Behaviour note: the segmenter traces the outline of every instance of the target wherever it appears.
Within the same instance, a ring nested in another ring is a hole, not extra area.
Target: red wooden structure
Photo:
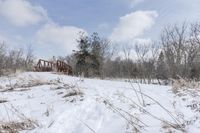
[[[39,60],[35,68],[35,71],[53,71],[53,69],[54,63],[52,62],[40,59]]]
[[[65,62],[58,60],[57,59],[56,65],[57,71],[60,72],[64,72],[70,75],[72,74],[72,67],[65,63]]]
[[[35,71],[44,72],[55,71],[59,72],[63,72],[67,74],[72,75],[72,67],[64,62],[59,60],[56,61],[56,63],[53,62],[40,59],[39,60],[35,68]]]

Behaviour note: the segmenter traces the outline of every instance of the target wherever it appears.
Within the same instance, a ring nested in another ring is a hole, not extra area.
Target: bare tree
[[[137,55],[137,62],[139,70],[139,76],[140,74],[139,78],[141,79],[141,82],[146,83],[147,73],[146,74],[147,70],[148,58],[149,49],[150,49],[149,45],[145,44],[135,44],[135,51]]]
[[[35,59],[33,51],[33,49],[32,45],[28,45],[27,48],[25,60],[25,69],[30,70],[31,70],[34,63],[34,59]]]
[[[3,71],[5,68],[5,60],[6,52],[6,48],[4,42],[0,43],[0,76],[3,75]]]
[[[199,60],[200,56],[200,23],[195,23],[191,25],[190,30],[190,37],[188,42],[185,48],[185,70],[189,70],[185,72],[187,72],[187,77],[192,78],[198,78],[199,76],[199,71],[197,66],[200,65],[199,62],[200,64],[200,58]]]
[[[173,25],[175,26],[169,26],[165,28],[164,29],[161,35],[161,44],[162,44],[167,63],[171,78],[177,78],[177,75],[184,76],[182,75],[183,69],[182,67],[184,62],[185,46],[187,42],[187,26],[184,22],[181,26]]]

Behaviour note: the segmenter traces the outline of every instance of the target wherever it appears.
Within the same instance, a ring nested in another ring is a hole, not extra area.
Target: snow
[[[142,133],[148,133],[167,132],[172,131],[176,133],[180,133],[184,131],[191,133],[200,133],[200,101],[199,92],[195,90],[196,96],[191,95],[185,92],[181,92],[181,96],[173,93],[170,86],[150,85],[131,83],[123,81],[92,79],[78,77],[74,77],[52,73],[29,72],[7,77],[0,77],[0,100],[5,98],[8,102],[0,103],[0,122],[19,121],[22,119],[17,115],[16,110],[28,118],[38,123],[38,126],[32,130],[25,130],[20,132],[37,133],[94,133],[127,133],[136,132],[137,129]],[[76,95],[66,96],[66,94],[70,94],[72,92],[81,92]],[[12,85],[14,89],[6,91]],[[181,128],[176,128],[177,124],[180,124]],[[145,95],[140,95],[140,89]],[[143,97],[145,105],[142,104],[142,97]],[[170,126],[171,123],[174,127]],[[135,92],[137,89],[137,95]]]

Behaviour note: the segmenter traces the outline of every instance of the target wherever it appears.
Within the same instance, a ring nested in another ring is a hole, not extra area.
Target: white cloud
[[[142,35],[145,31],[149,29],[154,25],[155,21],[155,19],[158,15],[156,11],[136,11],[121,17],[117,25],[113,30],[110,36],[110,39],[114,42],[128,42],[132,41],[136,38]]]
[[[0,0],[0,15],[4,17],[8,20],[13,24],[17,26],[24,26],[36,24],[47,18],[47,15],[46,10],[45,10],[40,6],[35,6],[31,4],[31,3],[26,0]]]
[[[77,48],[77,40],[79,36],[79,32],[83,32],[87,33],[84,30],[76,27],[70,26],[60,26],[54,23],[48,23],[37,32],[36,35],[37,42],[41,45],[48,47],[48,49],[55,48],[60,47],[60,48],[65,50],[66,52],[66,54],[71,54],[73,50],[76,50]],[[58,53],[59,55],[59,51],[57,51]]]

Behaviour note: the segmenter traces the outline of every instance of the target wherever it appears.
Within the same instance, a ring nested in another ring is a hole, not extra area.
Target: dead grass
[[[60,95],[64,93],[65,92],[59,92],[56,94]]]
[[[35,128],[36,127],[33,123],[32,121],[28,120],[29,121],[17,122],[16,121],[6,122],[0,121],[0,133],[17,133],[24,130],[31,130]]]
[[[22,79],[19,79],[19,81],[16,81],[18,82],[14,84],[13,87],[14,88],[28,88],[36,86],[47,85],[51,85],[52,83],[50,81],[46,80],[39,79],[35,78],[26,80]]]
[[[9,101],[4,98],[0,98],[0,103],[4,103]]]
[[[115,113],[125,120],[127,123],[127,127],[132,127],[132,129],[134,133],[138,133],[143,129],[146,127],[148,127],[148,125],[144,123],[144,122],[139,119],[137,115],[133,115],[127,111],[123,109],[118,107],[111,103],[108,99],[104,99],[103,102],[105,105]]]
[[[83,93],[79,91],[72,91],[70,92],[69,92],[62,97],[64,98],[73,96],[82,95],[83,95]]]
[[[1,103],[9,102],[7,100],[0,100],[0,104]]]
[[[162,125],[163,130],[164,129],[166,133],[174,133],[175,131],[176,130],[181,131],[183,133],[187,133],[187,131],[182,127],[185,127],[184,124],[181,126],[176,124],[172,124],[170,125],[163,122]]]
[[[0,85],[0,90],[3,89],[3,86]]]
[[[39,127],[38,123],[37,122],[33,120],[28,118],[22,113],[11,104],[9,108],[5,103],[4,105],[5,109],[7,113],[8,120],[7,121],[3,120],[0,120],[0,133],[17,133],[21,131],[28,130],[33,130],[34,128]],[[12,120],[12,119],[9,114],[8,112],[9,112],[15,115],[18,119]]]
[[[126,95],[121,95],[128,100],[130,100],[131,104],[134,105],[135,109],[139,111],[148,115],[164,124],[163,129],[169,129],[168,131],[170,132],[176,130],[180,131],[184,133],[186,132],[184,122],[180,121],[178,117],[170,112],[170,110],[169,110],[158,101],[152,97],[142,92],[142,89],[141,89],[139,84],[137,84],[139,89],[138,88],[137,90],[135,86],[131,85],[131,88],[133,88],[136,94],[139,105],[131,98],[124,96]],[[104,102],[107,106],[108,104],[110,108],[119,114],[123,118],[135,129],[134,132],[138,132],[142,129],[146,127],[147,127],[147,125],[141,121],[137,121],[138,119],[141,120],[140,119],[134,116],[131,116],[132,114],[128,112],[125,112],[125,110],[121,108],[117,108],[107,100],[105,100]],[[159,110],[160,109],[164,111],[172,118],[173,122],[171,122],[161,118],[150,112],[146,109],[146,105],[144,99],[150,101],[159,106]],[[197,89],[198,87],[196,84],[192,83],[193,84],[190,84],[189,83],[189,87],[193,87],[194,85]],[[179,84],[177,85],[183,86],[184,86],[188,85],[188,84]],[[177,87],[180,88],[179,86]],[[141,94],[141,99],[140,97]],[[144,102],[141,102],[142,101]],[[133,119],[130,119],[131,118]]]
[[[176,94],[181,91],[190,90],[200,90],[200,83],[195,81],[196,80],[190,80],[179,77],[180,78],[176,80],[172,79],[173,82],[172,87],[172,92]]]
[[[57,86],[55,86],[50,89],[54,90],[58,90],[63,89],[65,90],[78,88],[77,87],[76,85],[64,84],[64,83]]]
[[[50,80],[40,79],[42,78],[38,77],[26,76],[28,77],[18,78],[16,82],[17,83],[12,83],[11,79],[9,78],[8,77],[9,83],[10,84],[8,84],[3,88],[2,88],[0,92],[18,91],[25,91],[30,90],[31,87],[46,85],[56,85],[60,83],[60,79]]]
[[[83,93],[78,86],[78,82],[80,82],[79,80],[73,84],[63,83],[65,82],[61,79],[60,79],[56,82],[60,84],[55,85],[57,86],[53,86],[52,85],[51,90],[62,90],[62,92],[59,92],[56,94],[61,95],[63,94],[62,98],[70,98],[74,96],[79,96],[83,97]],[[81,102],[83,99],[80,99]],[[74,101],[73,99],[70,101]]]

